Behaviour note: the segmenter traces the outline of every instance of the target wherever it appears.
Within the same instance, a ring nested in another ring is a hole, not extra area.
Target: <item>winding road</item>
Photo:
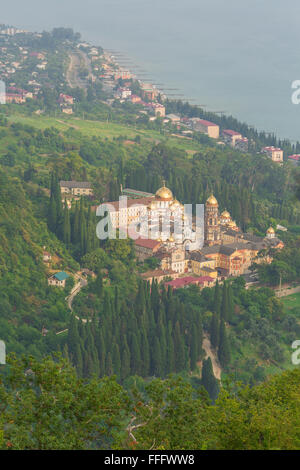
[[[82,51],[78,50],[78,51],[74,52],[69,55],[70,61],[68,69],[66,75],[66,79],[68,84],[71,88],[75,88],[79,87],[80,88],[87,89],[87,80],[83,79],[79,76],[80,72],[85,69],[88,70],[88,73],[91,74],[92,70],[90,61],[86,54]]]
[[[213,370],[215,377],[219,380],[221,380],[221,374],[222,370],[221,368],[218,360],[215,353],[212,348],[211,343],[209,339],[205,334],[203,338],[203,343],[202,345],[206,353],[206,358],[210,357],[212,364]]]

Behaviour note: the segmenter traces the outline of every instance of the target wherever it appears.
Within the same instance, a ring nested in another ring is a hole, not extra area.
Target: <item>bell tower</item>
[[[212,245],[221,244],[221,237],[220,232],[219,217],[218,202],[212,194],[206,201],[205,210],[205,244],[209,246]]]

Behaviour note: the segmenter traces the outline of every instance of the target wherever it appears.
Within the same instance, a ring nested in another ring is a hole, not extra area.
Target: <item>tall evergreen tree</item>
[[[212,363],[210,357],[209,357],[203,361],[202,373],[202,377],[201,382],[207,391],[210,397],[213,402],[215,401],[218,395],[219,391],[219,385],[218,381],[215,377],[213,371]]]
[[[113,347],[112,354],[112,360],[114,373],[117,377],[118,380],[120,380],[121,374],[121,363],[119,347],[117,343],[115,343]]]
[[[63,240],[66,245],[69,245],[71,241],[71,234],[70,217],[69,210],[68,208],[66,199],[65,198],[64,211],[63,231]]]
[[[127,378],[130,374],[130,353],[129,348],[125,337],[124,343],[124,347],[122,353],[121,372],[121,380],[123,380]]]
[[[226,331],[225,322],[221,320],[220,331],[220,336],[218,352],[218,356],[220,363],[222,367],[226,367],[229,364],[230,360],[230,349]]]
[[[214,313],[212,316],[211,320],[210,329],[210,340],[213,347],[214,348],[216,349],[218,347],[219,343],[219,320],[217,314]]]
[[[220,287],[217,279],[216,284],[214,290],[214,296],[213,307],[213,311],[218,315],[220,314],[221,304],[221,298]]]
[[[152,373],[157,377],[161,377],[163,372],[162,367],[161,347],[160,345],[159,338],[156,336],[154,340],[153,350],[152,361]]]
[[[113,365],[112,360],[111,353],[109,352],[106,357],[106,375],[109,376],[113,375]]]
[[[228,322],[229,314],[228,297],[227,284],[225,281],[223,284],[222,296],[221,311],[221,318],[226,322]]]

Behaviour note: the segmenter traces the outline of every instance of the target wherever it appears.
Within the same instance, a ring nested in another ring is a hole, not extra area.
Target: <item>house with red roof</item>
[[[264,153],[275,162],[278,163],[284,162],[283,161],[283,150],[279,148],[277,148],[273,146],[268,146],[270,147],[265,147],[262,149],[262,153]]]
[[[59,103],[62,104],[66,104],[73,105],[74,103],[74,97],[66,94],[60,93],[59,99]]]
[[[225,143],[232,146],[232,147],[236,147],[235,146],[236,141],[241,139],[243,138],[242,134],[233,130],[229,129],[226,129],[222,131],[222,135]]]
[[[215,139],[219,138],[219,126],[216,124],[212,122],[202,119],[196,119],[194,120],[193,121],[193,130],[203,133],[207,134],[210,138],[214,138]]]
[[[139,261],[143,261],[146,259],[155,255],[159,249],[161,247],[162,243],[156,240],[139,238],[134,242],[135,250],[135,254]]]
[[[298,164],[300,160],[300,154],[295,154],[288,156],[288,161],[289,161],[295,164],[295,165],[299,165]]]

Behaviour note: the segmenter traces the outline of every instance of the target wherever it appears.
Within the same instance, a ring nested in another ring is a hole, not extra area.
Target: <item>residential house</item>
[[[64,288],[66,283],[66,279],[70,278],[69,277],[69,276],[66,272],[62,271],[57,273],[48,278],[48,285],[51,286],[55,286]]]
[[[93,195],[93,191],[91,183],[87,182],[67,181],[60,181],[61,195],[67,194],[71,194],[77,196],[91,196]]]
[[[161,246],[161,242],[155,240],[139,238],[134,242],[136,256],[139,261],[143,261],[148,258],[153,257],[157,252]]]
[[[49,252],[45,251],[43,251],[43,262],[48,263],[52,260],[52,256]]]
[[[237,141],[242,140],[243,138],[242,134],[233,130],[229,129],[226,129],[222,131],[222,135],[225,143],[232,146],[233,147],[235,147]]]
[[[283,162],[283,150],[279,148],[276,148],[272,146],[268,147],[264,147],[261,152],[267,154],[268,157],[272,159],[273,162],[279,163]]]
[[[193,130],[196,131],[207,134],[210,138],[214,138],[215,139],[219,138],[219,126],[214,123],[211,122],[203,119],[197,119],[193,121]]]

